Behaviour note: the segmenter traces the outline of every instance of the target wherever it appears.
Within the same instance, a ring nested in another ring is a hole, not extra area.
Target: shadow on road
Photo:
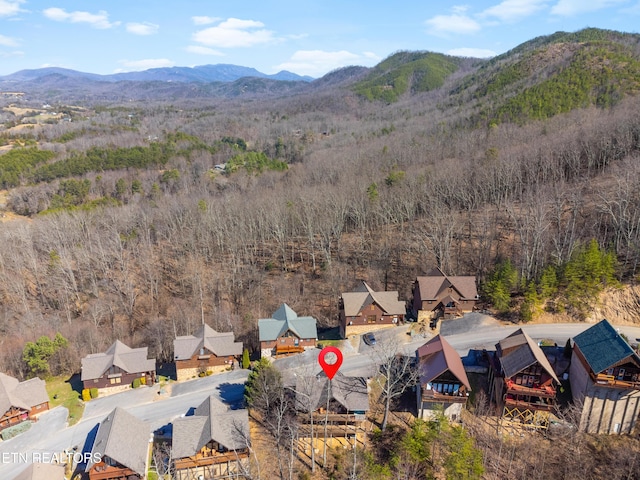
[[[226,403],[233,409],[243,408],[244,402],[244,385],[235,383],[223,383],[218,386],[217,389],[219,391],[219,395],[222,401]]]

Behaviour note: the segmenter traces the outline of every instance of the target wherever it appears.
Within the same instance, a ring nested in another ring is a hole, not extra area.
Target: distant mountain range
[[[285,81],[296,81],[309,82],[315,79],[308,76],[302,76],[286,71],[281,71],[273,75],[264,74],[253,68],[227,64],[216,64],[191,67],[171,67],[150,69],[143,71],[131,72],[103,75],[81,72],[69,69],[52,67],[46,68],[22,70],[12,74],[0,77],[0,82],[29,82],[53,75],[76,79],[83,79],[106,82],[131,81],[140,82],[170,82],[193,83],[229,82],[248,77]]]

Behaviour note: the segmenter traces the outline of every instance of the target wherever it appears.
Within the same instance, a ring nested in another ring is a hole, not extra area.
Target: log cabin
[[[85,470],[90,480],[143,480],[147,478],[146,474],[148,465],[150,438],[150,427],[144,422],[120,407],[116,407],[100,424],[93,444],[90,459]]]
[[[39,378],[34,378],[21,382],[17,379],[0,372],[0,431],[28,420],[36,419],[36,415],[49,409],[49,398],[45,386],[45,382]]]
[[[174,357],[177,380],[180,381],[226,370],[232,368],[236,359],[242,355],[243,347],[242,342],[235,342],[234,332],[217,332],[206,324],[202,324],[194,335],[180,336],[174,340]]]
[[[425,276],[418,276],[414,282],[413,289],[412,312],[415,318],[419,321],[455,318],[473,310],[478,299],[478,295],[475,276],[448,276],[437,267]]]
[[[405,302],[398,300],[398,291],[389,291],[375,292],[366,282],[362,281],[355,291],[342,293],[339,303],[340,331],[342,338],[348,338],[349,336],[396,326],[404,321],[406,310]]]
[[[173,421],[172,460],[174,467],[174,480],[181,480],[231,478],[244,478],[249,469],[249,449],[250,441],[249,434],[248,411],[244,409],[231,409],[215,397],[210,396],[196,408],[193,415],[179,418]]]
[[[288,389],[295,392],[295,406],[298,418],[302,424],[299,433],[300,437],[309,437],[311,430],[311,424],[315,425],[314,438],[324,434],[325,419],[327,424],[327,434],[331,437],[350,437],[356,435],[364,435],[364,431],[361,426],[369,409],[369,394],[368,379],[364,377],[348,377],[339,372],[331,380],[322,372],[314,376],[295,376],[295,388],[293,385]]]
[[[274,313],[270,319],[258,319],[260,348],[262,357],[274,357],[290,355],[300,353],[306,350],[316,348],[318,335],[316,319],[310,316],[300,317],[284,302]]]
[[[556,391],[560,381],[546,356],[538,344],[520,328],[513,333],[496,344],[496,351],[492,358],[489,376],[491,399],[495,401],[501,414],[502,423],[509,426],[520,426],[530,429],[545,429],[549,427],[550,413],[556,412]]]
[[[471,387],[460,356],[446,340],[442,335],[437,335],[416,350],[417,363],[420,375],[420,384],[417,390],[417,405],[418,417],[424,419],[432,418],[438,411],[442,411],[448,418],[454,421],[458,419],[470,393]]]
[[[636,426],[640,429],[640,357],[606,319],[594,325],[574,338],[569,376],[574,405],[580,408],[579,429],[594,434],[631,434]]]
[[[136,379],[140,379],[141,384],[152,385],[155,381],[155,359],[147,359],[147,347],[132,349],[117,339],[106,352],[88,355],[81,360],[82,364],[81,378],[84,389],[98,388],[102,395],[118,392],[130,388]]]

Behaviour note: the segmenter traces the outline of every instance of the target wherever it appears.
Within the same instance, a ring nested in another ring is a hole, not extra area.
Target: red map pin
[[[322,349],[317,360],[325,373],[330,380],[335,376],[341,365],[343,360],[343,356],[341,351],[337,348],[332,346],[329,346]]]

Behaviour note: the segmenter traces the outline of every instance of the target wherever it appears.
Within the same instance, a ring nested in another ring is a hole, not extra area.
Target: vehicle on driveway
[[[375,336],[372,332],[368,332],[368,333],[363,334],[362,338],[365,344],[372,346],[376,344],[376,340]]]

